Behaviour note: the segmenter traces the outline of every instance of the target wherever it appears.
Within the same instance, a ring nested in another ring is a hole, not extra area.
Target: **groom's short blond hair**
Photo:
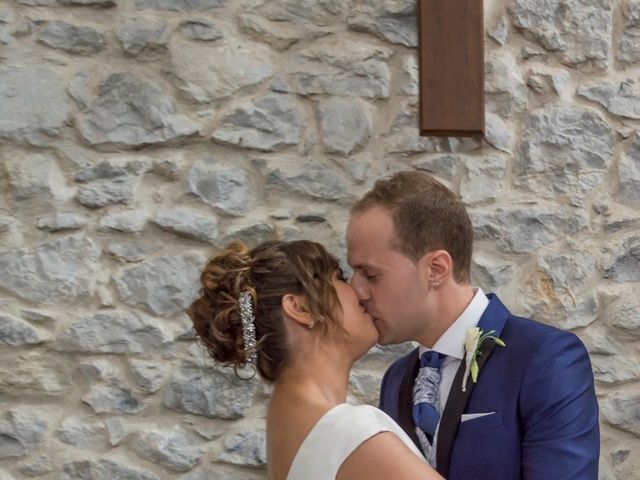
[[[415,262],[427,253],[441,249],[445,250],[451,255],[453,262],[453,277],[460,283],[468,283],[470,279],[471,260],[473,245],[473,228],[468,214],[463,204],[456,194],[428,173],[417,171],[403,171],[384,179],[378,180],[372,189],[363,196],[352,208],[352,214],[361,213],[375,206],[379,206],[389,210],[393,221],[396,244],[392,246]]]

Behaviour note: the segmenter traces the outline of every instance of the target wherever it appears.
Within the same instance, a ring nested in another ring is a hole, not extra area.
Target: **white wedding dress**
[[[423,455],[403,430],[384,412],[370,405],[351,405],[346,403],[337,405],[324,414],[311,430],[301,445],[292,463],[287,480],[334,480],[341,465],[358,446],[368,439],[381,432],[391,432],[398,436],[414,453],[424,460]]]

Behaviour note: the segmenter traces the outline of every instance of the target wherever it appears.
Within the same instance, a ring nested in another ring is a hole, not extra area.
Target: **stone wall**
[[[414,4],[404,0],[0,0],[0,479],[264,479],[264,416],[270,387],[258,381],[243,382],[209,362],[194,339],[184,310],[196,292],[198,272],[206,258],[231,239],[313,238],[344,258],[344,230],[350,204],[380,176],[402,169],[429,169],[459,193],[472,214],[477,236],[473,282],[500,294],[513,311],[577,332],[591,352],[601,409],[602,437],[601,479],[640,479],[640,134],[640,85],[640,0],[485,0],[487,140],[418,137]],[[379,380],[386,365],[407,347],[372,350],[352,374],[352,401],[376,403]]]

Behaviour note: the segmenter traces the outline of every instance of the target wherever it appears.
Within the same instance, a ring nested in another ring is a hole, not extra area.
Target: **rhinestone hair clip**
[[[253,312],[252,297],[248,291],[242,291],[239,296],[239,302],[240,314],[243,332],[244,350],[249,353],[247,363],[253,366],[257,363],[257,354],[255,350],[256,346],[255,317]]]

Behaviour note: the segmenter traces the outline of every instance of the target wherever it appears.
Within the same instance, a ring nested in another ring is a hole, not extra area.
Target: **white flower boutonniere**
[[[462,391],[466,393],[466,384],[470,373],[473,383],[477,383],[477,379],[479,372],[479,367],[477,361],[477,357],[480,353],[479,351],[482,344],[486,339],[490,339],[500,346],[504,347],[507,345],[499,338],[494,335],[495,331],[493,330],[486,333],[476,326],[467,330],[465,342],[465,357],[466,367],[462,383]]]

